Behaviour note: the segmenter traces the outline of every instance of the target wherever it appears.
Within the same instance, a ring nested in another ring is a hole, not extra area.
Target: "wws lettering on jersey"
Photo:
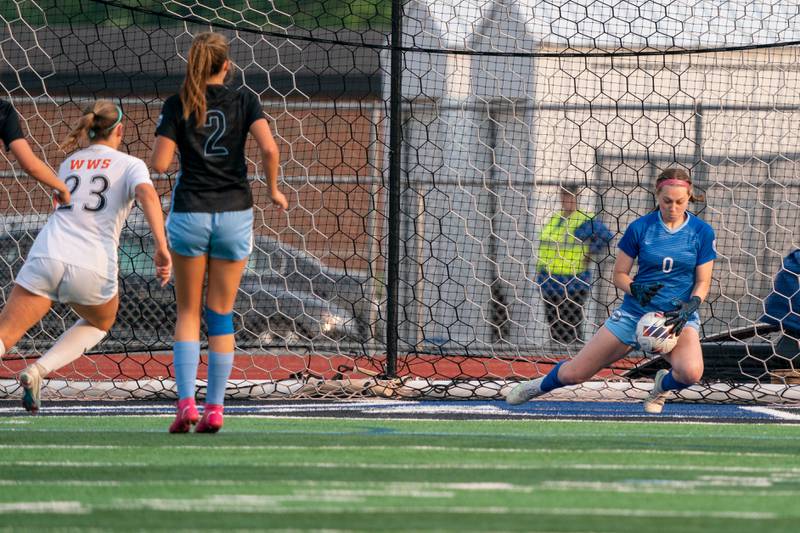
[[[85,166],[87,170],[92,170],[109,169],[112,159],[106,158],[104,159],[70,159],[69,163],[70,170],[81,170]]]

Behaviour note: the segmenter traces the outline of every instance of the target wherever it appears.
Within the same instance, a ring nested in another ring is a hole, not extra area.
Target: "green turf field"
[[[800,530],[800,427],[792,425],[720,425],[600,422],[323,420],[229,417],[224,431],[216,435],[167,435],[168,417],[49,417],[0,418],[0,531],[258,530],[263,529],[349,531],[560,531],[583,532],[794,532]]]

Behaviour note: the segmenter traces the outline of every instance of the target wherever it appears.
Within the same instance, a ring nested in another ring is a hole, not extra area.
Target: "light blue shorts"
[[[166,231],[170,248],[176,253],[182,256],[195,257],[207,254],[211,258],[231,260],[242,260],[250,255],[253,245],[253,209],[215,213],[171,212],[167,218]]]
[[[611,315],[604,324],[607,329],[623,343],[639,350],[640,348],[636,338],[636,328],[639,320],[644,314],[635,314],[624,311],[619,308],[613,311]],[[699,332],[700,328],[700,320],[699,313],[694,312],[685,327],[691,327]]]

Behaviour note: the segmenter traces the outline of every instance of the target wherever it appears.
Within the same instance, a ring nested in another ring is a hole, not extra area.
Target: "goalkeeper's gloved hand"
[[[679,335],[693,313],[698,309],[702,302],[699,296],[692,296],[689,301],[685,302],[676,299],[671,302],[677,308],[663,314],[667,319],[664,326],[673,326],[672,333],[677,336]]]
[[[660,282],[650,283],[644,283],[632,282],[630,286],[631,295],[643,306],[646,306],[656,294],[664,285]]]

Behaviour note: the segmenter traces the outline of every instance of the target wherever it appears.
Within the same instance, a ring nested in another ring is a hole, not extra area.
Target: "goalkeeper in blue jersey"
[[[622,358],[638,345],[635,332],[638,321],[647,312],[664,311],[674,334],[678,335],[677,345],[665,358],[671,363],[672,369],[657,372],[654,388],[643,404],[647,413],[660,413],[669,392],[683,389],[699,381],[704,369],[699,333],[700,322],[697,310],[709,291],[714,260],[716,256],[714,231],[708,224],[686,210],[693,198],[691,178],[684,170],[671,168],[661,172],[656,181],[657,209],[630,224],[620,242],[614,269],[614,285],[625,292],[624,301],[573,360],[558,363],[545,377],[520,383],[507,394],[506,401],[511,404],[519,404],[563,386],[582,383],[605,367]],[[638,261],[638,272],[631,278],[634,261]]]

